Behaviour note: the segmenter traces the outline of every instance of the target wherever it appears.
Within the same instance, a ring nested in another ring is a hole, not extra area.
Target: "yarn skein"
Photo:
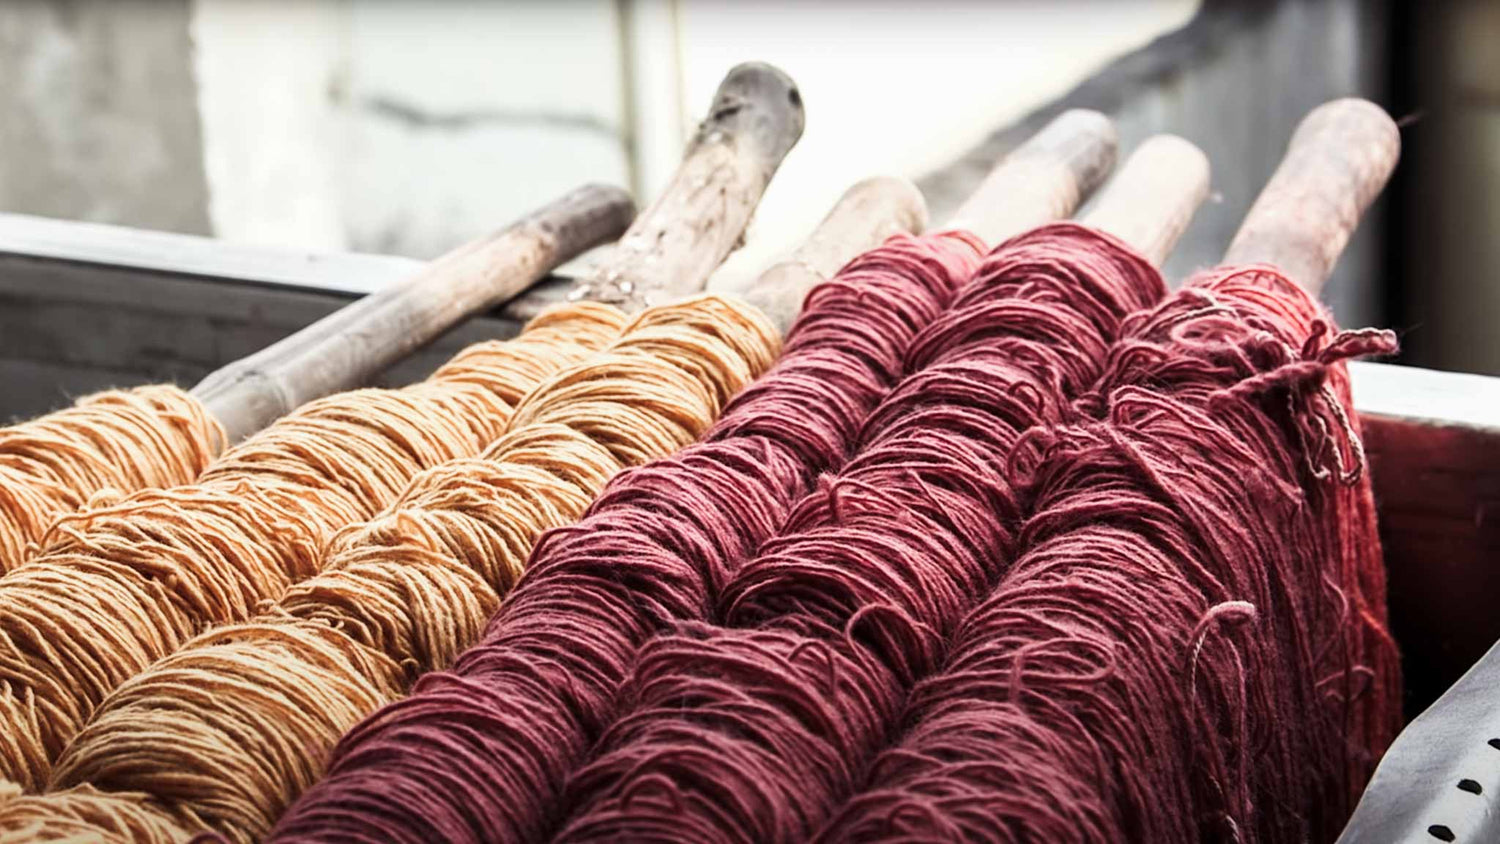
[[[106,699],[54,765],[53,788],[85,784],[172,812],[190,830],[206,827],[237,841],[259,841],[291,800],[319,776],[328,749],[356,720],[399,696],[419,673],[447,665],[462,647],[475,639],[524,565],[529,548],[544,529],[575,521],[608,479],[624,467],[680,449],[707,430],[731,397],[772,364],[780,344],[774,329],[756,309],[715,295],[647,309],[605,350],[545,381],[517,404],[508,432],[479,458],[449,462],[419,475],[396,502],[370,523],[346,529],[332,543],[322,572],[292,587],[277,605],[248,623],[210,631],[130,680]]]
[[[918,238],[899,235],[856,259],[810,293],[777,364],[733,402],[703,443],[619,475],[578,524],[548,532],[533,553],[527,574],[491,623],[481,644],[463,654],[454,670],[424,676],[410,697],[384,708],[348,734],[335,749],[327,776],[292,806],[272,835],[273,840],[520,840],[536,838],[549,824],[564,779],[614,714],[615,695],[641,642],[682,619],[704,618],[728,575],[775,531],[791,505],[821,471],[837,469],[852,451],[861,422],[903,375],[903,360],[916,334],[935,320],[980,260],[980,244],[965,234],[938,234]]]
[[[398,390],[359,390],[314,401],[222,454],[193,484],[144,492],[60,518],[41,539],[39,556],[0,579],[0,775],[34,791],[46,783],[51,763],[107,693],[209,625],[248,619],[260,601],[278,596],[291,584],[315,572],[321,544],[339,528],[373,515],[397,496],[412,477],[425,468],[477,453],[497,436],[511,412],[510,396],[525,394],[540,376],[574,363],[613,339],[625,318],[607,306],[580,303],[538,317],[517,340],[471,348],[426,381]]]
[[[965,611],[1009,563],[1025,507],[1006,479],[1006,459],[1029,428],[1059,420],[1067,404],[1094,384],[1127,315],[1160,299],[1166,290],[1155,269],[1120,240],[1076,224],[1058,222],[1013,239],[993,251],[945,315],[919,337],[909,355],[911,374],[867,420],[856,457],[795,506],[781,532],[738,570],[718,601],[722,626],[700,626],[661,636],[644,646],[628,685],[632,704],[599,741],[600,755],[572,776],[562,808],[569,814],[555,840],[761,841],[806,839],[858,784],[864,768],[890,735],[905,690],[941,665],[944,645]]]
[[[1097,390],[1079,404],[1079,421],[1037,433],[1015,474],[1037,508],[1021,533],[1024,552],[987,598],[962,622],[944,669],[920,683],[906,705],[903,736],[877,758],[865,788],[825,824],[817,840],[1305,840],[1334,837],[1398,715],[1388,682],[1398,682],[1394,649],[1382,622],[1379,548],[1364,511],[1357,429],[1350,419],[1341,358],[1392,349],[1393,338],[1382,332],[1335,333],[1313,299],[1266,267],[1210,272],[1155,310],[1133,318]]]
[[[32,556],[34,545],[56,518],[79,509],[96,494],[124,495],[143,489],[170,487],[192,482],[225,447],[225,432],[193,396],[175,387],[158,385],[95,394],[78,400],[73,407],[0,429],[0,575],[17,567]]]
[[[0,842],[27,844],[42,841],[75,842],[85,841],[98,844],[180,844],[185,838],[178,824],[165,814],[139,801],[130,800],[130,795],[113,796],[83,786],[66,796],[25,794],[16,783],[0,782],[0,814],[6,818],[5,828],[0,829]]]

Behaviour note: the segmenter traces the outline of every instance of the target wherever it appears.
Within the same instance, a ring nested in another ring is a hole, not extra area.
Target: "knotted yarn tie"
[[[1211,394],[1210,407],[1222,407],[1236,399],[1284,391],[1292,394],[1287,402],[1298,418],[1302,452],[1306,455],[1308,471],[1317,479],[1336,478],[1341,485],[1356,485],[1362,477],[1366,462],[1362,442],[1342,403],[1325,381],[1330,367],[1350,359],[1395,353],[1398,345],[1394,331],[1379,329],[1333,331],[1328,321],[1314,320],[1311,332],[1299,353],[1267,331],[1258,332],[1246,342],[1246,354],[1279,361],[1270,368]],[[1305,393],[1316,398],[1313,405],[1298,413],[1295,396]]]

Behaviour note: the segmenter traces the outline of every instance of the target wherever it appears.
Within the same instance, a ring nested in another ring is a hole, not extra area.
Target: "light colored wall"
[[[196,233],[208,232],[207,193],[200,151],[199,117],[194,101],[187,32],[189,0],[123,0],[113,3],[0,1],[0,210]]]
[[[314,4],[283,0],[196,0],[193,29],[216,233],[230,239],[274,245],[432,256],[545,202],[587,178],[625,184],[630,177],[621,130],[620,41],[613,4],[607,1],[511,4],[464,0]]]
[[[236,242],[318,250],[376,251],[427,257],[500,225],[587,179],[631,186],[650,199],[669,178],[686,139],[728,67],[747,59],[771,60],[798,79],[808,110],[807,132],[774,182],[744,248],[724,274],[746,277],[798,242],[851,182],[879,172],[917,177],[995,127],[1068,88],[1110,59],[1189,19],[1196,0],[1069,0],[1049,3],[731,2],[724,0],[427,0],[179,0],[175,2],[22,0],[0,8],[0,77],[23,84],[0,86],[0,210],[211,233]]]
[[[427,3],[356,0],[332,6],[309,6],[282,0],[195,0],[194,29],[215,231],[223,237],[267,243],[429,256],[529,209],[585,179],[619,182],[653,197],[669,179],[685,140],[727,69],[743,59],[770,60],[798,79],[808,108],[808,129],[767,195],[746,247],[725,271],[727,278],[749,275],[798,242],[849,184],[876,172],[916,176],[961,150],[990,128],[1067,89],[1104,62],[1189,19],[1194,0],[1072,0],[1062,3],[746,3],[650,0],[495,3],[455,0]]]

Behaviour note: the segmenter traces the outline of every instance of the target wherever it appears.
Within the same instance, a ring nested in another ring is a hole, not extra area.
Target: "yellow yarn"
[[[141,795],[121,794],[111,796],[84,785],[65,794],[25,795],[15,783],[0,783],[0,816],[6,820],[0,827],[0,844],[34,844],[38,842],[67,842],[71,844],[172,844],[187,840],[180,822],[156,810]]]
[[[692,443],[715,420],[729,399],[770,365],[779,347],[775,331],[758,311],[714,296],[645,311],[605,352],[554,376],[520,402],[507,433],[479,458],[455,461],[423,472],[379,517],[342,531],[329,545],[324,571],[290,588],[281,601],[250,623],[206,634],[124,684],[98,710],[57,761],[51,787],[64,789],[86,783],[173,814],[190,830],[205,825],[233,840],[252,841],[264,836],[288,805],[320,776],[328,753],[341,734],[379,706],[399,696],[423,672],[447,666],[473,641],[521,573],[532,546],[544,530],[576,521],[614,473]],[[0,829],[10,820],[0,811]]]
[[[224,430],[190,394],[171,386],[149,386],[129,390],[109,391],[80,399],[73,407],[23,423],[0,428],[0,573],[13,569],[29,558],[28,547],[39,539],[55,518],[80,508],[90,497],[106,491],[118,494],[191,482],[225,446]]]
[[[525,353],[475,354],[476,367],[493,358],[496,366],[480,374],[464,366],[402,390],[360,390],[312,402],[223,454],[194,483],[165,490],[148,490],[62,518],[41,538],[42,554],[0,579],[0,775],[33,790],[46,783],[51,761],[110,691],[208,626],[247,619],[262,601],[278,597],[290,584],[314,573],[323,541],[344,525],[368,518],[393,500],[420,470],[477,453],[496,437],[512,413],[504,395],[523,394],[537,383],[537,372],[555,372],[580,360],[615,337],[625,318],[606,305],[573,305],[539,320],[507,345]]]

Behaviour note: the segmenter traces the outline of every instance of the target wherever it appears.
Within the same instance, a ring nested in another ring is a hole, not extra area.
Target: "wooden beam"
[[[1198,147],[1175,135],[1157,135],[1146,140],[1131,155],[1114,178],[1106,184],[1090,211],[1079,220],[1085,224],[1119,237],[1158,267],[1171,252],[1210,190],[1210,167],[1208,159]]]
[[[634,214],[632,199],[619,188],[591,185],[574,191],[496,233],[467,243],[437,259],[409,278],[384,288],[300,331],[213,372],[191,390],[227,431],[230,442],[236,442],[310,400],[356,387],[470,315],[513,298],[563,261],[618,236]]]
[[[1399,158],[1400,136],[1394,121],[1379,106],[1362,99],[1346,98],[1320,105],[1300,122],[1291,139],[1284,158],[1251,207],[1224,256],[1224,265],[1239,265],[1259,262],[1272,264],[1309,292],[1318,295],[1367,207],[1384,187]]]
[[[1036,226],[1069,216],[1108,175],[1116,162],[1118,140],[1112,121],[1098,112],[1079,109],[1065,112],[1047,124],[1038,133],[1004,156],[960,207],[944,227],[966,229],[993,245]]]
[[[919,233],[927,223],[927,210],[920,192],[907,180],[889,177],[878,177],[862,181],[849,189],[808,238],[789,258],[771,265],[740,295],[768,315],[784,336],[798,315],[807,292],[814,286],[835,274],[844,264],[898,232]]]

